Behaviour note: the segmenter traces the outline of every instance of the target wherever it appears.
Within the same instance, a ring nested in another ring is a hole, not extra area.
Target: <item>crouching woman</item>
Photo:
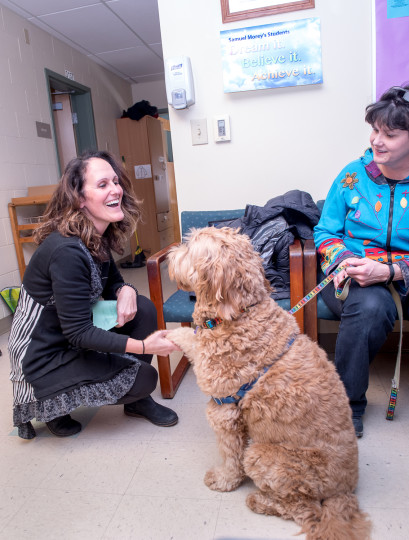
[[[155,402],[150,395],[157,385],[157,371],[150,365],[153,354],[166,355],[179,349],[166,338],[166,331],[157,332],[156,311],[150,300],[140,295],[132,285],[125,283],[112,258],[111,250],[122,253],[122,245],[132,233],[140,217],[139,202],[135,199],[130,181],[123,169],[113,156],[106,152],[92,151],[72,160],[68,165],[46,211],[43,224],[35,231],[35,238],[39,246],[26,269],[9,339],[9,346],[14,397],[13,409],[14,425],[18,427],[20,437],[27,439],[35,437],[32,419],[44,422],[54,435],[62,437],[73,435],[81,431],[81,424],[70,416],[70,412],[80,406],[94,407],[109,404],[123,404],[125,415],[144,417],[158,426],[170,426],[177,423],[178,417],[174,411]],[[109,332],[93,325],[92,307],[100,298],[117,300],[117,326]]]

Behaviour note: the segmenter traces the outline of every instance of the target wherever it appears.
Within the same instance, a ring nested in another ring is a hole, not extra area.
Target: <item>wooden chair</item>
[[[189,297],[189,292],[179,290],[165,300],[163,290],[161,275],[161,265],[165,263],[170,248],[179,244],[172,244],[150,257],[147,262],[147,267],[150,296],[157,310],[158,322],[158,329],[166,329],[166,324],[172,322],[187,326],[191,326],[194,303]],[[189,366],[187,358],[183,355],[172,374],[169,356],[158,356],[158,368],[162,397],[167,398],[173,398],[182,379]],[[186,211],[181,213],[181,219],[182,239],[191,228],[201,228],[207,226],[211,222],[239,218],[244,215],[244,210],[223,210],[219,211]],[[302,250],[300,241],[296,240],[290,248],[290,266],[291,298],[277,301],[283,308],[288,310],[303,297],[303,273]],[[304,330],[304,318],[302,310],[295,314],[302,333]]]
[[[339,321],[339,319],[327,306],[323,300],[321,294],[319,294],[304,306],[304,331],[313,341],[318,341],[318,319]],[[317,276],[318,260],[314,240],[305,240],[303,250],[304,295],[308,294],[317,284]]]
[[[304,331],[313,341],[318,341],[318,319],[338,321],[339,319],[327,306],[323,300],[320,293],[315,298],[309,301],[303,308],[304,314]],[[316,248],[313,239],[305,240],[303,248],[303,255],[304,295],[308,294],[317,284],[318,264],[318,260]],[[322,210],[325,200],[320,200],[316,203],[321,212]]]

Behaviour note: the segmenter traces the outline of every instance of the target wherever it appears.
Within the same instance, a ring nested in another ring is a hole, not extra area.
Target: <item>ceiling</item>
[[[0,0],[0,3],[40,28],[76,49],[107,69],[131,83],[151,82],[164,79],[164,70],[157,0]]]

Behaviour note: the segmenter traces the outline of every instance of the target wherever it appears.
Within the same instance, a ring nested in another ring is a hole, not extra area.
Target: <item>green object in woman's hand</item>
[[[93,314],[93,325],[104,330],[109,330],[117,325],[117,301],[113,300],[102,300],[95,303],[92,308]]]

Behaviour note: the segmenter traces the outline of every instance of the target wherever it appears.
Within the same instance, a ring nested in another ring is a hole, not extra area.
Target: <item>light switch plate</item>
[[[231,140],[230,129],[230,120],[228,115],[222,115],[218,116],[215,116],[213,119],[214,137],[216,142],[222,142]]]
[[[206,118],[202,119],[196,119],[190,121],[191,127],[192,145],[197,145],[208,144],[207,122]]]

